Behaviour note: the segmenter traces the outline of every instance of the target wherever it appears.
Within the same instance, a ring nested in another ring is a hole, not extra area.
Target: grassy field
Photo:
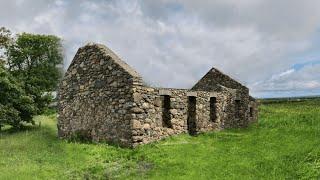
[[[261,105],[259,123],[252,125],[249,129],[235,130],[229,130],[204,134],[194,137],[185,134],[173,137],[160,142],[140,147],[134,150],[120,148],[103,144],[70,143],[56,138],[56,120],[54,115],[36,117],[36,121],[41,123],[41,127],[30,127],[21,132],[14,132],[7,130],[0,134],[0,179],[320,179],[320,99],[294,102],[278,102]]]

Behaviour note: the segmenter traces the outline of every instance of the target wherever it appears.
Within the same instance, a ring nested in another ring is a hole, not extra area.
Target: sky
[[[314,0],[181,0],[94,0],[90,1],[80,0],[0,0],[0,25],[8,28],[15,33],[25,32],[43,34],[53,34],[62,38],[65,51],[64,68],[67,69],[78,48],[90,42],[102,43],[106,45],[131,66],[137,70],[148,84],[159,87],[186,88],[191,88],[211,67],[215,67],[247,86],[254,97],[275,97],[298,96],[320,95],[320,0]]]

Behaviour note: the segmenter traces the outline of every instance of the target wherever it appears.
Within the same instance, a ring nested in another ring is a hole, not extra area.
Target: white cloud
[[[288,70],[287,70],[283,72],[282,72],[279,74],[273,75],[271,78],[271,80],[277,80],[281,78],[282,77],[287,76],[295,72],[295,70],[294,69],[290,69]]]
[[[311,65],[313,64],[304,67],[298,70],[290,69],[279,74],[273,76],[269,79],[253,84],[251,88],[259,95],[265,94],[267,92],[269,93],[280,92],[281,95],[284,92],[286,92],[286,96],[292,96],[298,94],[302,92],[306,95],[310,95],[316,93],[320,93],[320,64]]]
[[[167,0],[151,1],[134,0],[100,1],[65,1],[61,0],[51,1],[32,0],[28,1],[0,1],[0,24],[9,28],[16,32],[53,33],[63,38],[66,51],[66,67],[70,62],[76,50],[87,42],[97,42],[105,44],[115,51],[122,58],[139,71],[149,83],[159,86],[186,88],[190,87],[213,66],[218,68],[250,87],[255,96],[267,91],[272,95],[280,90],[285,91],[319,89],[320,77],[314,78],[315,68],[305,67],[297,72],[289,67],[298,62],[302,63],[306,60],[292,60],[292,56],[309,52],[309,48],[316,46],[311,39],[315,34],[320,22],[320,2],[309,0],[304,1],[290,0],[279,1],[261,0],[245,0],[241,1],[231,0],[199,1],[183,0],[171,1]]]

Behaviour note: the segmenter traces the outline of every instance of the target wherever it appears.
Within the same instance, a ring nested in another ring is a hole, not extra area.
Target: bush
[[[0,62],[0,128],[5,125],[10,125],[16,128],[20,128],[23,123],[34,123],[32,118],[36,111],[36,106],[35,108],[34,102],[32,98],[26,95],[25,91],[22,89],[22,85],[7,71]]]
[[[33,99],[37,109],[37,114],[43,113],[52,101],[52,97],[49,93],[56,90],[58,82],[62,75],[63,52],[62,50],[61,39],[53,35],[44,35],[23,33],[17,35],[7,47],[6,52],[6,64],[11,74],[20,81],[23,82],[23,90]]]

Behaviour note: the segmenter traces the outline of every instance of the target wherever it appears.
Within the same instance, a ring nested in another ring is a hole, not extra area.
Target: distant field
[[[41,123],[41,127],[31,127],[22,132],[12,132],[8,129],[0,134],[0,179],[320,179],[320,99],[300,101],[284,101],[273,103],[264,101],[260,108],[259,124],[253,124],[249,129],[235,130],[229,130],[204,134],[194,137],[185,134],[173,137],[163,141],[140,147],[134,150],[118,148],[104,144],[94,144],[72,143],[56,139],[56,120],[54,115],[36,117],[36,121]]]
[[[302,97],[295,97],[279,98],[273,98],[259,99],[257,100],[264,104],[273,103],[281,103],[286,101],[291,102],[308,101],[316,101],[320,100],[320,96],[306,96]]]

